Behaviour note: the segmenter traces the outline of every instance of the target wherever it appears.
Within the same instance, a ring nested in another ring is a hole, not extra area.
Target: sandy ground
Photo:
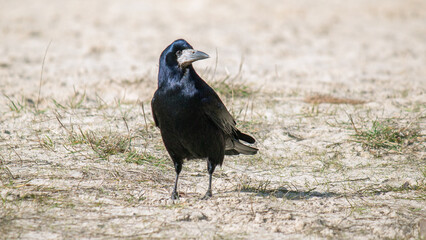
[[[0,117],[0,239],[256,239],[421,239],[426,236],[426,183],[425,135],[426,122],[426,1],[402,0],[354,1],[235,1],[132,1],[2,1],[0,5]],[[186,38],[195,48],[211,54],[211,58],[194,64],[198,72],[220,92],[222,98],[243,129],[256,137],[260,151],[256,156],[227,157],[223,166],[214,175],[213,198],[207,201],[198,200],[207,189],[206,161],[192,161],[185,164],[179,187],[181,199],[174,202],[169,199],[174,179],[174,170],[152,120],[149,104],[156,87],[159,54],[176,38]],[[396,151],[369,149],[353,137],[357,132],[370,127],[375,120],[415,129],[419,134],[410,144]],[[305,98],[321,94],[338,98],[360,100],[365,104],[308,103]],[[40,76],[44,54],[48,46],[42,80]]]

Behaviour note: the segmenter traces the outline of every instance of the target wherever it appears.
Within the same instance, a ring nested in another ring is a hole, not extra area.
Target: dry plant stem
[[[142,110],[144,119],[146,131],[148,134],[148,125],[145,111],[143,102],[141,102],[141,105],[140,103]]]
[[[45,59],[47,55],[48,50],[51,44],[52,40],[50,40],[50,41],[47,47],[46,46],[45,54],[44,54],[41,68],[39,84],[38,94],[36,104],[36,108],[37,112],[39,110],[38,106],[39,106],[41,91],[42,86],[43,76],[44,69]]]

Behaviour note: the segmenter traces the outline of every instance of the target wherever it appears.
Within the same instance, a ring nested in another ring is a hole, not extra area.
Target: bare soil
[[[421,239],[426,237],[426,111],[426,1],[417,0],[285,1],[119,1],[2,1],[0,5],[0,219],[0,239],[338,239]],[[208,178],[205,160],[185,162],[179,185],[180,201],[170,201],[175,172],[151,116],[150,100],[156,88],[159,55],[166,46],[177,38],[184,38],[196,48],[210,54],[211,58],[193,64],[201,76],[217,90],[242,129],[255,137],[260,151],[256,156],[226,157],[224,165],[214,173],[213,198],[206,201],[200,200],[207,188]],[[380,133],[395,130],[399,132],[388,141]]]

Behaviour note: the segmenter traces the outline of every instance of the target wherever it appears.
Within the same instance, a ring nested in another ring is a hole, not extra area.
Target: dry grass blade
[[[141,102],[141,106],[143,114],[145,125],[146,131],[148,134],[148,125],[145,111],[143,102]]]
[[[51,39],[47,47],[46,48],[42,63],[40,77],[38,93],[36,104],[36,109],[38,112],[38,107],[39,105],[41,92],[43,76],[45,60],[47,55],[48,50],[51,44],[52,40]]]
[[[317,104],[325,103],[334,104],[346,104],[355,105],[362,104],[366,103],[366,101],[354,99],[345,98],[341,98],[335,97],[328,95],[317,94],[315,95],[306,97],[304,100],[304,102],[308,103]]]
[[[12,173],[9,168],[5,165],[3,161],[4,161],[4,159],[2,155],[0,153],[0,169],[3,168],[9,177],[10,179],[14,179],[16,178]]]
[[[350,120],[352,126],[356,133],[357,134],[359,134],[359,132],[357,128],[354,123],[352,116],[352,115],[349,114],[348,116]]]

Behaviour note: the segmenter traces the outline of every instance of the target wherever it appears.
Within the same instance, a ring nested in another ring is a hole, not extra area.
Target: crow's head
[[[162,53],[160,57],[160,62],[163,61],[169,66],[177,66],[183,69],[191,65],[195,61],[205,59],[209,57],[206,53],[199,51],[193,49],[189,43],[182,39],[178,39],[168,46]]]

